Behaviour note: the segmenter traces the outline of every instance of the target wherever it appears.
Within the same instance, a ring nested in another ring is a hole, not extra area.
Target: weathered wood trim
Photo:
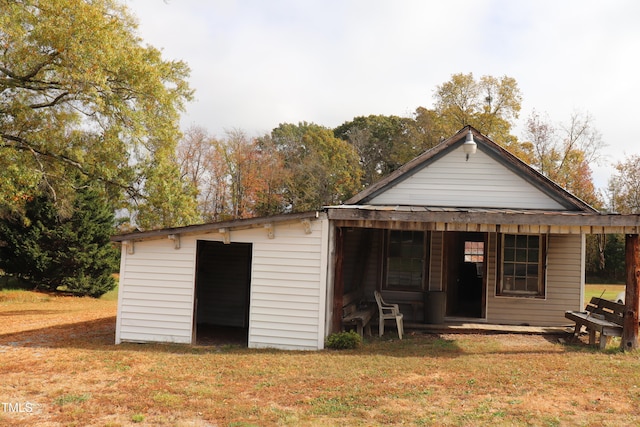
[[[135,246],[134,241],[127,240],[123,240],[122,243],[123,248],[126,248],[126,253],[130,255],[133,255],[135,252]]]
[[[263,225],[266,231],[267,229],[267,237],[270,239],[274,239],[275,237],[275,227],[273,223],[267,223]]]
[[[178,233],[174,234],[170,234],[168,235],[168,239],[173,241],[174,243],[174,249],[178,250],[179,248],[180,250],[180,234]]]
[[[331,247],[332,243],[331,238],[332,234],[330,222],[324,218],[320,221],[321,226],[320,239],[321,252],[320,267],[321,268],[319,280],[319,306],[317,322],[318,327],[317,346],[318,349],[323,349],[326,336],[326,330],[327,326],[326,317],[329,293],[328,289],[332,286],[333,278],[331,275],[333,273],[330,255],[333,252]],[[313,234],[312,225],[309,220],[302,220],[302,224],[305,231],[305,235],[309,236]]]
[[[591,234],[614,233],[640,234],[640,215],[619,215],[554,212],[530,212],[480,211],[434,211],[426,209],[414,210],[398,208],[390,210],[339,207],[341,208],[327,208],[328,218],[343,226],[374,228],[415,229],[443,231],[465,231],[490,226],[500,226],[500,231],[517,232],[519,227],[529,226],[529,232],[546,232],[564,234]]]
[[[305,234],[310,234],[312,233],[312,229],[311,224],[309,219],[302,219],[301,222]]]
[[[218,229],[224,228],[228,229],[239,230],[263,227],[267,223],[282,223],[294,221],[311,220],[319,218],[320,213],[317,211],[309,212],[284,214],[267,217],[262,217],[242,219],[227,221],[170,228],[130,233],[112,236],[111,241],[121,242],[127,240],[135,240],[137,241],[165,237],[170,234],[175,234],[179,233],[183,235],[192,234],[216,233]]]
[[[342,313],[344,290],[343,268],[344,252],[344,229],[336,226],[334,236],[335,242],[334,265],[334,272],[333,307],[331,330],[330,333],[339,332],[342,327]]]
[[[218,231],[222,236],[224,244],[230,244],[231,240],[230,234],[230,230],[226,228],[220,228]]]
[[[625,304],[623,334],[621,344],[621,348],[626,351],[638,349],[639,316],[640,304],[639,300],[640,294],[640,239],[638,234],[627,234],[625,240],[625,260],[627,276],[625,296]]]

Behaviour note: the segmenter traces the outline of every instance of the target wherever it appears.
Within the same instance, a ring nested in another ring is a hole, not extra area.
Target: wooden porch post
[[[334,272],[333,312],[330,333],[340,332],[342,326],[342,312],[344,288],[343,270],[344,248],[344,237],[343,228],[339,227],[336,227],[335,231],[335,246],[334,263],[335,267]]]
[[[638,234],[627,234],[625,241],[625,260],[627,277],[626,278],[625,304],[623,333],[621,346],[624,351],[634,350],[638,348],[639,316],[640,276],[640,242]]]

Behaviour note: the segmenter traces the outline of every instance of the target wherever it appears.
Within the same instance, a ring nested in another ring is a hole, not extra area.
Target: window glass
[[[408,290],[421,290],[423,286],[423,281],[426,255],[425,232],[421,231],[411,231],[389,230],[387,241],[386,276],[385,289]]]
[[[483,263],[484,261],[484,242],[472,241],[464,241],[464,262]]]
[[[501,282],[497,293],[502,295],[539,296],[544,296],[544,287],[542,269],[543,261],[543,240],[544,236],[534,235],[522,235],[504,234],[502,240],[502,247]]]

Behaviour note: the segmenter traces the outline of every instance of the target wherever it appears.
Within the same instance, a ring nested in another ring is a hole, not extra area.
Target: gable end
[[[555,210],[560,210],[590,212],[597,212],[596,210],[526,164],[509,152],[478,132],[473,128],[468,126],[460,130],[457,134],[407,163],[389,175],[345,202],[348,205],[372,203],[374,199],[398,185],[454,151],[460,149],[468,132],[472,131],[478,150],[534,188],[554,202]]]

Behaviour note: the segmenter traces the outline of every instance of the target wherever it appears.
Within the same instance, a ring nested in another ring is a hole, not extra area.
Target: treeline
[[[540,172],[596,208],[624,213],[638,212],[638,184],[640,158],[632,157],[615,165],[617,173],[611,178],[606,192],[598,192],[593,185],[591,165],[600,161],[604,143],[589,113],[572,113],[566,122],[555,124],[545,115],[534,111],[527,119],[522,140],[513,135],[512,130],[520,110],[521,97],[515,78],[484,76],[477,80],[471,73],[453,75],[451,79],[436,88],[433,108],[418,107],[411,117],[372,115],[354,118],[333,129],[311,123],[281,124],[266,135],[251,137],[241,130],[234,130],[219,138],[209,135],[204,127],[195,126],[188,129],[178,146],[177,157],[183,181],[192,189],[198,203],[197,209],[202,221],[215,221],[309,210],[338,204],[392,172],[405,163],[470,124],[513,153]],[[624,281],[624,257],[620,257],[623,242],[620,236],[588,236],[587,271],[589,277],[603,281]]]
[[[416,156],[454,134],[466,125],[471,125],[565,188],[600,209],[605,203],[593,186],[590,164],[599,160],[603,142],[590,115],[574,113],[567,123],[555,125],[547,118],[535,112],[527,119],[526,132],[522,141],[511,133],[521,107],[521,96],[515,78],[484,76],[477,80],[470,74],[454,74],[451,79],[436,88],[433,108],[418,107],[411,117],[372,115],[354,118],[333,129],[311,123],[281,124],[268,134],[252,138],[240,130],[234,130],[219,138],[209,135],[203,127],[193,127],[187,130],[178,147],[177,156],[182,176],[197,195],[199,214],[207,221],[316,209],[322,206],[340,203],[363,188],[376,182]]]
[[[112,0],[42,0],[35,2],[6,2],[0,20],[2,45],[0,66],[0,269],[49,289],[63,289],[96,295],[113,285],[111,256],[101,252],[116,224],[119,231],[180,226],[208,221],[309,210],[340,203],[467,125],[471,125],[570,191],[597,207],[638,213],[640,204],[638,157],[616,165],[617,172],[605,194],[599,194],[593,187],[590,164],[599,160],[603,141],[588,113],[575,113],[564,123],[555,124],[543,114],[533,113],[526,121],[526,133],[519,138],[512,133],[521,109],[522,95],[514,78],[456,74],[435,89],[432,107],[418,107],[410,117],[372,115],[350,119],[333,130],[315,123],[280,124],[267,135],[249,136],[239,129],[220,137],[208,135],[204,128],[194,127],[181,134],[179,127],[180,114],[194,95],[188,83],[190,70],[185,62],[164,60],[159,50],[144,43],[137,34],[135,19],[124,5]],[[65,255],[65,251],[84,261],[81,266]],[[89,265],[99,257],[108,260],[102,265]],[[118,212],[117,225],[113,217],[102,214]],[[83,234],[97,237],[93,241],[81,238]],[[93,289],[90,281],[100,283]],[[20,271],[11,268],[23,264]]]

